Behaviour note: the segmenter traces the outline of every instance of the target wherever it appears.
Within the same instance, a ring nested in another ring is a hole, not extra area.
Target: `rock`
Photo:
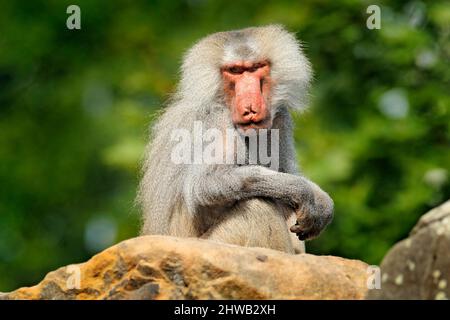
[[[447,202],[425,214],[413,229],[409,237],[395,245],[384,258],[381,265],[382,278],[381,289],[377,290],[369,290],[367,298],[372,299],[448,299],[450,295],[450,201]]]
[[[2,299],[363,299],[366,293],[367,264],[359,261],[330,256],[317,256],[308,254],[292,255],[264,248],[248,248],[197,239],[185,239],[162,236],[144,236],[122,242],[98,254],[85,263],[70,265],[49,273],[42,282],[33,287],[19,289],[13,292],[3,295]]]

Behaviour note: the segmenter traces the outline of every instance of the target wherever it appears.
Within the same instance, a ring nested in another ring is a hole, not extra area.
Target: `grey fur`
[[[267,26],[213,34],[201,40],[188,51],[184,59],[180,84],[171,102],[153,127],[143,169],[143,175],[137,199],[143,211],[142,234],[163,234],[184,237],[200,237],[242,245],[267,247],[292,253],[304,251],[303,245],[288,228],[297,222],[293,229],[302,240],[317,236],[330,221],[333,214],[333,203],[330,197],[315,184],[299,174],[296,163],[291,118],[288,109],[301,110],[305,106],[311,74],[311,68],[294,36],[286,31],[280,25]],[[209,127],[222,129],[234,128],[230,118],[230,113],[223,100],[221,75],[219,71],[222,64],[237,60],[270,61],[273,84],[270,105],[274,128],[280,129],[280,164],[278,173],[260,165],[217,164],[213,165],[176,165],[170,161],[170,155],[175,143],[170,140],[172,130],[182,128],[192,131],[194,121],[201,120]]]

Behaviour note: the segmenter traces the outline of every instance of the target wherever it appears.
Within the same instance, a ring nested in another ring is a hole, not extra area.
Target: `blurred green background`
[[[2,1],[0,5],[0,292],[38,282],[47,272],[64,265],[83,261],[111,244],[138,235],[139,215],[133,203],[139,178],[139,167],[147,137],[148,126],[176,84],[182,53],[198,39],[212,32],[271,23],[282,23],[305,43],[305,51],[315,70],[310,112],[295,117],[298,157],[304,172],[331,194],[335,201],[336,212],[334,221],[320,238],[307,244],[310,252],[357,258],[376,265],[392,244],[406,236],[422,213],[450,198],[450,40],[450,1],[273,1],[269,0],[227,1],[188,0],[183,1]],[[366,7],[371,4],[381,5],[382,30],[368,30]],[[81,30],[68,30],[66,9],[71,3],[81,6]]]

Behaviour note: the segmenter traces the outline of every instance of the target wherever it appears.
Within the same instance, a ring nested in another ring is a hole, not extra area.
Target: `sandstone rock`
[[[100,253],[85,263],[67,266],[49,273],[42,282],[33,287],[19,289],[13,292],[3,295],[2,299],[362,299],[366,293],[366,263],[329,256],[316,256],[308,254],[290,255],[268,249],[258,248],[248,248],[196,239],[184,239],[161,236],[144,236],[122,242]]]
[[[447,202],[424,215],[411,232],[410,237],[396,244],[388,253],[383,260],[381,265],[382,277],[381,290],[369,290],[368,299],[448,299],[450,295],[450,201]]]

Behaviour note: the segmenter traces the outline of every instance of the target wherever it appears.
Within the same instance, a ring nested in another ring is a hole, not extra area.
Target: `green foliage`
[[[67,30],[66,25],[68,1],[8,1],[0,6],[0,291],[7,291],[19,286],[31,285],[41,279],[46,272],[63,265],[82,261],[112,243],[137,235],[139,220],[133,202],[139,177],[139,166],[147,136],[148,125],[174,87],[182,54],[196,40],[210,32],[281,22],[305,43],[305,51],[312,62],[315,72],[310,112],[295,116],[297,149],[303,171],[332,195],[336,208],[335,220],[320,238],[309,243],[309,251],[320,254],[331,254],[378,263],[390,246],[406,235],[422,213],[450,197],[450,67],[450,5],[447,1],[411,2],[381,1],[382,30],[367,30],[366,24],[368,1],[292,1],[250,0],[241,2],[197,0],[177,1],[80,1],[82,30]]]

